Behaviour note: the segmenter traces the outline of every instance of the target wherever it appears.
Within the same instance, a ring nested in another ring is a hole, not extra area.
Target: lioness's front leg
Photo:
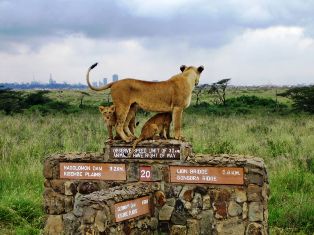
[[[120,106],[116,106],[116,110],[117,122],[116,131],[123,140],[128,143],[132,141],[132,137],[128,137],[125,133],[124,131],[124,127],[127,116],[129,109],[129,107]]]
[[[174,123],[174,138],[178,140],[180,140],[182,138],[181,133],[181,125],[182,115],[183,109],[179,107],[175,107],[173,110],[172,114],[172,118]]]

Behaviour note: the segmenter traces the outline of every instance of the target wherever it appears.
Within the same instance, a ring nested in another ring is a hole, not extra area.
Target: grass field
[[[269,203],[269,221],[273,234],[314,234],[314,115],[295,113],[285,114],[263,110],[246,114],[236,114],[232,113],[221,115],[209,113],[203,108],[198,111],[198,107],[192,107],[184,114],[183,132],[185,136],[192,144],[195,152],[216,154],[223,153],[233,153],[258,156],[264,159],[269,169],[271,196]],[[87,151],[96,152],[102,150],[104,140],[107,138],[107,132],[100,115],[95,107],[93,112],[85,111],[69,114],[60,113],[43,115],[35,112],[28,112],[11,116],[0,114],[0,234],[39,234],[43,226],[43,204],[42,200],[43,188],[42,163],[45,157],[49,154],[59,152],[83,152]],[[79,92],[70,91],[68,92],[53,92],[48,95],[53,99],[59,99],[77,106],[81,97]],[[93,93],[84,100],[85,105],[99,103],[103,100],[103,95]],[[273,90],[269,90],[258,92],[251,90],[245,92],[263,97],[270,98],[275,94]],[[147,117],[139,114],[140,126],[144,123]],[[234,96],[241,95],[240,91],[232,91]],[[290,105],[288,100],[280,99],[279,101]],[[137,128],[138,133],[141,128]]]

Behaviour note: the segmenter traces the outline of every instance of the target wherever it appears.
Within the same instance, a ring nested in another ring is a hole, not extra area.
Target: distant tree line
[[[58,83],[54,82],[50,82],[45,84],[37,82],[32,82],[30,83],[0,83],[0,86],[4,88],[12,89],[17,90],[39,89],[45,89],[49,90],[56,89],[67,89],[72,90],[70,89],[80,90],[87,89],[87,86],[79,83],[79,84]]]

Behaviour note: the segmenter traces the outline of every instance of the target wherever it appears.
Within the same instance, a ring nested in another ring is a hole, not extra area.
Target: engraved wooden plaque
[[[115,159],[154,159],[175,160],[179,160],[180,158],[180,145],[174,145],[172,146],[161,146],[153,147],[145,146],[137,147],[131,157],[128,156],[131,150],[131,147],[115,146],[111,146],[110,149],[110,156]]]
[[[243,172],[243,168],[225,167],[217,167],[195,166],[170,166],[170,182],[175,183],[182,183],[205,184],[215,184],[238,185],[243,185],[244,183]]]
[[[123,202],[117,203],[114,205],[115,215],[115,222],[119,222],[133,218],[138,217],[138,216],[150,213],[149,202],[149,196],[145,196],[145,197],[138,198],[136,199]]]
[[[125,164],[103,163],[80,163],[64,162],[60,164],[60,179],[88,179],[107,180],[111,180],[122,181],[126,180],[126,173]]]

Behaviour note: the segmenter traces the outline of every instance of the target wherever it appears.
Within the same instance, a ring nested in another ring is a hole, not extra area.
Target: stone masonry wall
[[[175,159],[139,159],[113,158],[110,148],[117,147],[126,147],[122,143],[116,142],[106,146],[103,153],[80,153],[58,154],[47,157],[44,166],[45,187],[44,196],[44,206],[47,217],[44,234],[161,234],[176,234],[180,235],[209,234],[268,234],[268,209],[267,205],[269,192],[267,172],[263,159],[246,156],[234,155],[221,155],[193,154],[190,144],[176,141],[145,141],[137,147],[167,147],[175,145],[179,146],[180,156]],[[194,167],[211,167],[219,169],[243,169],[243,184],[191,183],[171,182],[170,171],[171,166]],[[112,163],[124,164],[126,178],[122,180],[74,179],[68,179],[60,177],[60,163]],[[116,208],[123,210],[123,206],[117,207],[118,203],[128,202],[148,195],[148,210],[145,214],[129,219],[118,222]],[[141,177],[140,167],[150,167],[151,173],[149,180],[144,182]]]

